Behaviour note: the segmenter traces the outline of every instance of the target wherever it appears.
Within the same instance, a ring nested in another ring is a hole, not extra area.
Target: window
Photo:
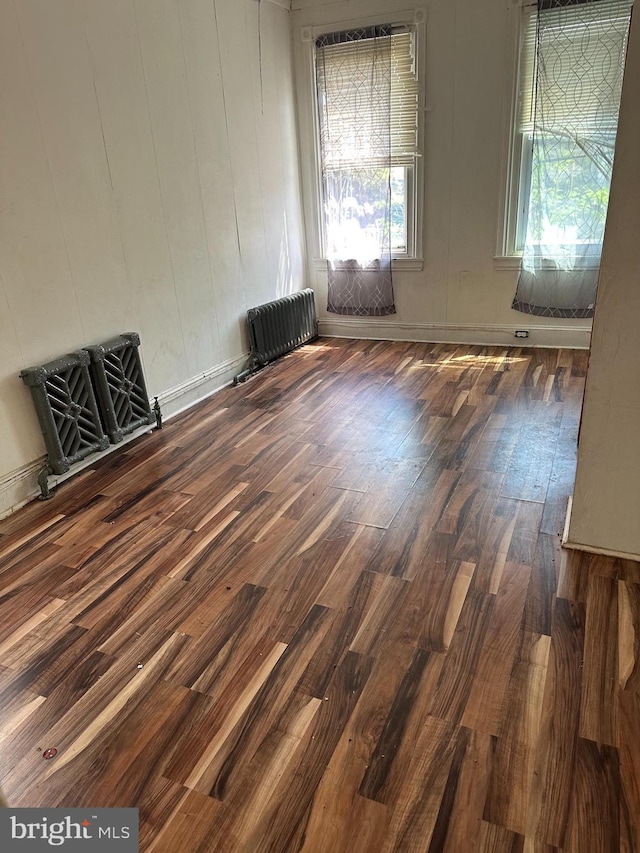
[[[323,253],[326,257],[374,258],[384,229],[390,233],[390,247],[393,258],[416,257],[417,162],[419,148],[418,91],[415,30],[405,25],[385,25],[322,35],[315,42],[315,63],[320,145],[323,168],[323,219],[321,226]],[[389,62],[390,74],[381,73],[372,83],[370,69]],[[339,205],[341,215],[333,215]]]
[[[503,254],[522,254],[526,236],[542,245],[553,243],[584,247],[579,251],[601,244],[605,223],[610,177],[617,127],[617,118],[631,0],[566,0],[550,0],[538,12],[544,31],[540,48],[547,64],[542,70],[542,85],[539,76],[537,49],[538,18],[536,5],[526,5],[522,11],[518,80],[508,205]],[[536,135],[534,140],[534,113],[536,106],[536,79],[543,88],[538,90]]]

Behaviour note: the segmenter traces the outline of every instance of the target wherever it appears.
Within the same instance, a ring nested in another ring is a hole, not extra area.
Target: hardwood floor
[[[576,439],[587,353],[322,339],[291,354],[246,384],[226,390],[65,483],[51,502],[37,502],[0,523],[0,771],[4,792],[12,806],[138,806],[142,850],[163,853],[218,851],[336,853],[465,853],[509,851],[587,853],[640,850],[640,564],[561,551],[560,536],[573,480]]]

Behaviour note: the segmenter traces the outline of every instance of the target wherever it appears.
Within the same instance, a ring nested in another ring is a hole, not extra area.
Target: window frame
[[[520,269],[526,231],[532,175],[532,159],[533,141],[530,133],[521,130],[519,126],[523,45],[531,16],[535,17],[537,10],[537,0],[510,0],[508,28],[509,43],[512,47],[511,62],[507,70],[505,101],[508,109],[504,122],[506,129],[502,161],[504,194],[500,200],[498,236],[494,264],[494,269]],[[577,4],[589,0],[576,0]],[[535,75],[535,62],[533,70]]]
[[[391,253],[394,268],[423,269],[423,242],[422,238],[424,189],[425,95],[426,10],[413,10],[409,12],[360,18],[356,20],[344,20],[302,29],[302,39],[305,44],[310,85],[309,102],[312,113],[313,159],[313,218],[312,233],[314,262],[317,268],[326,268],[325,237],[319,119],[316,83],[316,39],[328,33],[379,25],[406,26],[413,32],[418,94],[417,122],[418,134],[418,154],[413,164],[407,167],[407,251]]]
[[[529,17],[536,14],[537,4],[534,0],[512,0],[509,8],[508,35],[509,43],[512,47],[507,73],[505,100],[507,107],[504,123],[505,127],[502,162],[503,185],[506,191],[500,200],[498,236],[494,264],[495,268],[518,269],[520,265],[528,211],[524,209],[524,204],[528,204],[529,195],[523,196],[522,191],[524,184],[531,182],[531,151],[527,153],[525,147],[525,134],[520,131],[518,125],[520,89],[522,45]]]

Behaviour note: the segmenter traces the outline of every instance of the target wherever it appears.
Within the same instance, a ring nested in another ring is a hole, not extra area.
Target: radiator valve
[[[154,399],[154,403],[153,410],[155,415],[156,423],[156,428],[160,430],[163,428],[162,414],[161,409],[157,395]]]

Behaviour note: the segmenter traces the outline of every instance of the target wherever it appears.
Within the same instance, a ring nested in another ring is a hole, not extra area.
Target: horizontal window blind
[[[557,126],[579,135],[616,133],[630,11],[634,0],[597,0],[560,6],[557,0],[545,4],[538,13],[535,6],[525,9],[520,64],[518,129],[524,133],[532,133],[536,93],[536,74],[538,78],[537,129],[553,131]],[[537,69],[536,49],[538,28],[542,51],[547,58],[545,68]]]
[[[413,36],[409,30],[389,32],[390,28],[383,28],[382,32],[360,31],[352,41],[344,34],[334,34],[316,41],[316,75],[324,169],[368,168],[388,164],[390,142],[392,162],[397,165],[410,164],[418,154],[418,128],[417,124],[418,86],[415,70]],[[370,95],[373,84],[374,97]],[[358,118],[353,120],[354,110]]]

